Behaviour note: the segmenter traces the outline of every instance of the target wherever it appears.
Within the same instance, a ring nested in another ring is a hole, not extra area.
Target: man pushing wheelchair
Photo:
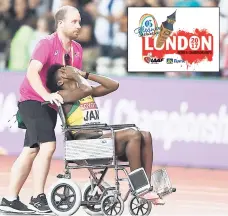
[[[117,90],[119,86],[118,82],[106,77],[85,72],[82,71],[70,66],[65,66],[58,64],[54,64],[48,69],[47,82],[47,86],[51,92],[58,92],[62,97],[64,101],[63,110],[66,117],[67,126],[73,126],[84,125],[94,123],[99,123],[99,110],[93,97],[101,97]],[[153,157],[152,138],[150,132],[144,131],[140,131],[136,128],[126,128],[115,131],[115,151],[120,160],[128,160],[131,172],[140,168],[143,167],[147,176],[149,181],[151,181],[151,177]],[[85,131],[81,130],[78,134],[72,131],[71,136],[75,139],[79,140],[82,139],[93,139],[109,137],[111,135],[98,130]],[[141,195],[142,198],[149,200],[155,205],[165,205],[164,201],[153,191],[149,191],[145,194]],[[92,87],[87,80],[87,79],[99,84],[98,86]]]

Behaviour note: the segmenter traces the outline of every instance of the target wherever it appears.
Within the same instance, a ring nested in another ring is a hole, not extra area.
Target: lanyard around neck
[[[71,44],[70,50],[70,54],[71,54],[70,58],[71,62],[71,66],[73,66],[74,60],[74,52],[73,47]],[[66,66],[65,57],[64,57],[66,53],[63,53],[63,58],[62,56],[63,60],[63,65]],[[64,49],[64,51],[65,51],[65,50]]]

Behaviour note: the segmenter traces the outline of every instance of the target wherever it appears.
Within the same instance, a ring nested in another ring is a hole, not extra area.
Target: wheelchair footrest
[[[158,193],[159,197],[163,197],[168,195],[174,192],[176,192],[176,188],[171,188],[171,189]]]
[[[119,181],[128,181],[128,178],[119,178]]]
[[[176,192],[176,188],[173,188],[167,172],[165,169],[161,169],[156,171],[152,174],[152,179],[153,191],[157,193],[160,197],[163,197],[170,194],[174,192]]]
[[[135,195],[142,194],[150,190],[151,186],[146,174],[144,168],[141,168],[137,169],[128,174],[129,182],[131,186],[132,190]]]
[[[8,212],[4,211],[1,211],[0,209],[0,215],[5,216],[9,215],[13,216],[18,215],[25,215],[29,216],[34,215],[43,215],[44,216],[44,213],[18,213],[7,211]],[[48,215],[52,216],[56,216],[55,215],[54,213],[45,213],[45,216],[50,216]]]

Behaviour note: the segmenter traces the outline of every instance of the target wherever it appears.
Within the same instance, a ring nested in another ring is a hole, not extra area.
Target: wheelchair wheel
[[[76,183],[69,179],[65,179],[63,178],[61,179],[51,186],[50,190],[47,196],[48,203],[51,210],[57,215],[61,215],[68,216],[72,215],[77,211],[81,204],[82,194],[81,196],[81,191],[79,187]]]
[[[136,197],[132,197],[129,202],[129,206],[128,204],[130,214],[133,215],[146,216],[150,215],[150,213],[152,209],[152,203],[149,201],[148,200]]]
[[[124,210],[124,204],[123,199],[119,196],[115,197],[114,193],[113,195],[109,194],[110,195],[107,195],[102,199],[101,206],[102,213],[107,216],[109,215],[114,216],[118,216],[122,215],[122,214]]]
[[[96,187],[95,186],[95,184],[91,185],[91,183],[87,183],[84,187],[83,192],[83,201],[94,201],[99,200],[99,199],[102,194],[103,193],[99,190],[93,197],[92,194],[92,188]],[[84,211],[89,215],[93,215],[93,216],[97,215],[101,215],[102,213],[100,204],[96,205],[93,205],[83,206]],[[107,183],[105,182],[101,182],[102,186],[106,188],[108,188],[111,186]]]

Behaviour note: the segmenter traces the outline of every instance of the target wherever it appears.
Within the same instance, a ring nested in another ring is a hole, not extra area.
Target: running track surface
[[[165,167],[169,175],[172,182],[173,186],[177,188],[177,192],[170,195],[165,198],[166,204],[163,206],[154,206],[150,215],[157,216],[228,216],[228,171],[185,168],[171,167]],[[16,158],[12,157],[0,156],[0,197],[4,196],[7,192],[7,187],[9,180],[9,173],[13,163]],[[46,190],[57,180],[56,175],[60,173],[64,170],[64,165],[63,161],[57,160],[53,160],[51,166],[51,170],[48,177],[46,188]],[[23,202],[28,203],[32,194],[32,177],[29,176],[21,192],[20,197]],[[84,170],[72,170],[72,177],[79,185],[81,188],[88,180],[88,171],[83,169]],[[106,176],[105,181],[111,184],[114,184],[114,178],[113,171],[110,170]],[[75,215],[81,216],[86,215],[81,207]],[[130,215],[128,212],[128,201],[126,201],[124,215]],[[122,188],[128,186],[124,183],[121,183],[122,187],[121,191],[125,192],[127,188]],[[158,169],[162,167],[154,167],[153,170]]]

